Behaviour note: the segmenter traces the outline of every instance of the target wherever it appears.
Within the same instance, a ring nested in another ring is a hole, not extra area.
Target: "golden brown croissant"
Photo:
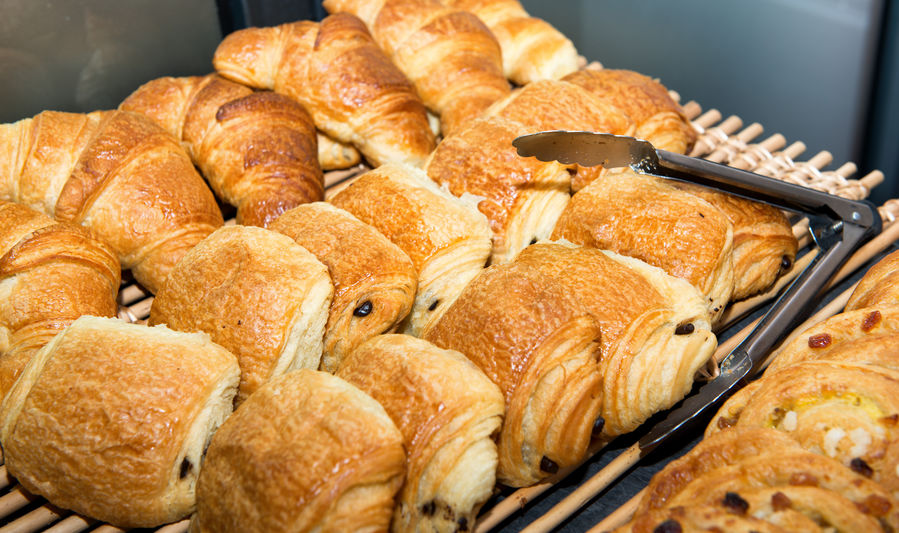
[[[489,267],[471,282],[438,322],[425,335],[425,339],[443,348],[459,351],[475,363],[502,390],[506,404],[506,415],[498,441],[499,455],[498,480],[512,486],[530,485],[584,459],[592,433],[603,428],[600,415],[602,396],[601,377],[597,361],[600,355],[600,329],[592,317],[582,309],[580,302],[561,283],[523,264],[507,263]]]
[[[420,170],[412,167],[394,164],[387,164],[365,173],[331,199],[331,203],[351,213],[364,222],[376,228],[409,256],[418,272],[418,288],[412,310],[403,331],[419,337],[438,320],[471,279],[481,272],[490,254],[491,242],[490,230],[486,220],[470,203],[440,188]]]
[[[425,169],[430,178],[456,195],[469,194],[478,199],[477,208],[488,219],[493,235],[492,262],[497,263],[508,261],[532,242],[549,237],[558,218],[569,201],[569,186],[570,176],[564,165],[556,162],[543,162],[536,159],[520,157],[510,142],[522,132],[521,125],[499,117],[483,117],[473,121],[461,131],[444,139],[433,153]]]
[[[141,113],[161,126],[181,141],[215,193],[226,202],[237,207],[237,221],[241,224],[265,226],[284,211],[299,204],[323,199],[323,181],[318,159],[315,127],[309,114],[296,102],[284,96],[269,92],[254,92],[249,88],[213,75],[180,78],[166,77],[153,80],[141,86],[120,105],[120,109]]]
[[[321,368],[332,373],[336,371],[344,358],[366,339],[395,329],[410,311],[415,297],[418,277],[415,267],[407,255],[373,227],[361,221],[345,210],[323,202],[302,205],[286,212],[271,225],[270,229],[287,235],[313,254],[328,268],[334,287],[334,291],[325,332]]]
[[[207,452],[197,485],[197,511],[192,519],[191,530],[198,532],[286,533],[296,531],[388,531],[394,506],[394,497],[403,482],[405,457],[402,436],[383,408],[369,396],[345,381],[324,372],[302,369],[280,376],[264,385],[244,402],[215,434]]]
[[[634,430],[653,414],[673,406],[691,390],[696,372],[709,360],[718,344],[711,330],[710,317],[702,296],[687,282],[673,277],[638,260],[595,249],[550,243],[538,243],[522,250],[515,263],[558,281],[596,321],[602,331],[600,369],[602,379],[602,414],[604,435],[614,436]]]
[[[76,320],[33,357],[3,403],[0,412],[0,435],[7,469],[29,491],[46,497],[52,504],[122,527],[151,527],[181,519],[194,511],[196,484],[202,455],[215,429],[230,414],[240,372],[234,356],[209,340],[207,335],[174,332],[163,327],[147,327],[109,318],[83,317]]]
[[[730,299],[734,287],[732,225],[722,211],[698,197],[678,189],[658,178],[640,175],[628,168],[617,168],[609,170],[573,196],[570,203],[560,217],[552,235],[552,239],[564,239],[578,244],[614,251],[661,268],[671,275],[687,280],[706,297],[713,321],[717,319]]]
[[[518,0],[441,0],[443,4],[456,8],[470,11],[483,21],[495,36],[501,47],[504,74],[517,84],[522,85],[541,79],[557,79],[578,69],[579,56],[572,42],[559,31],[546,21],[529,15]]]
[[[271,89],[295,99],[311,114],[317,127],[338,141],[354,144],[374,166],[387,162],[401,162],[420,166],[434,146],[434,135],[430,128],[424,107],[412,84],[375,43],[364,24],[354,16],[343,13],[327,17],[322,22],[303,21],[272,27],[243,29],[228,35],[216,49],[213,61],[216,70],[224,77],[257,88]]]
[[[22,203],[60,220],[78,223],[89,228],[115,251],[123,268],[132,270],[136,280],[153,293],[160,289],[169,271],[188,250],[223,223],[222,216],[211,192],[176,139],[142,115],[120,111],[106,111],[82,114],[45,111],[30,119],[0,126],[0,199]]]
[[[483,22],[470,12],[443,6],[439,0],[324,0],[323,5],[330,13],[343,12],[353,13],[367,24],[373,37],[414,84],[425,105],[440,117],[442,131],[445,136],[457,131],[468,121],[475,118],[491,104],[509,93],[510,88],[502,69],[502,55],[499,43]]]
[[[899,306],[899,251],[894,251],[881,259],[875,264],[869,268],[857,285],[845,307],[846,312],[866,307]]]
[[[64,328],[82,315],[115,317],[117,309],[116,300],[120,282],[120,266],[112,250],[80,226],[54,220],[23,205],[0,201],[0,401],[5,396],[24,367],[34,354]]]
[[[610,69],[581,69],[566,76],[561,79],[583,87],[596,96],[601,98],[618,107],[636,123],[635,136],[650,142],[657,148],[684,154],[688,153],[698,137],[697,132],[685,115],[682,109],[671,97],[668,91],[661,83],[646,76],[630,70]]]
[[[504,410],[503,396],[498,388],[472,363],[458,352],[438,348],[429,342],[406,335],[381,335],[366,341],[348,356],[337,375],[369,394],[383,406],[403,435],[408,459],[406,481],[399,495],[391,531],[468,531],[472,529],[478,509],[492,495],[497,464],[496,446],[491,437],[500,427]]]
[[[223,227],[212,234],[187,253],[171,273],[165,285],[153,301],[148,324],[164,324],[175,330],[189,332],[201,331],[209,334],[212,340],[237,356],[241,371],[240,388],[234,402],[238,405],[263,383],[275,376],[296,368],[318,369],[321,359],[323,336],[333,289],[327,268],[306,250],[284,235],[258,227],[236,225]]]
[[[773,427],[794,439],[805,449],[836,459],[849,468],[881,484],[895,495],[899,493],[899,371],[868,364],[840,361],[818,360],[797,363],[775,370],[770,370],[747,391],[738,393],[723,405],[707,430],[708,434],[733,426]]]

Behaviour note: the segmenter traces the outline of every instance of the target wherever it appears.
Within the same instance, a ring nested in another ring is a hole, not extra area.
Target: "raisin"
[[[749,507],[749,503],[735,492],[727,492],[722,501],[722,505],[730,512],[735,514],[744,515],[747,513]]]
[[[815,335],[808,337],[808,346],[811,348],[824,348],[830,345],[832,341],[832,337],[827,333],[823,333]]]
[[[792,508],[792,502],[788,496],[783,493],[778,491],[772,496],[771,500],[771,504],[774,511],[780,511]]]
[[[874,328],[881,322],[882,316],[880,311],[876,310],[867,314],[864,319],[861,326],[862,331],[867,332],[871,331]]]

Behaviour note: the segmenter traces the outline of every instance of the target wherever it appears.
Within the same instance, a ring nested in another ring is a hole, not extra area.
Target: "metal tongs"
[[[772,306],[746,338],[723,359],[717,378],[700,386],[697,391],[674,408],[638,441],[640,458],[645,456],[667,438],[720,403],[761,370],[770,351],[794,328],[809,315],[827,284],[856,249],[881,231],[882,221],[874,205],[866,201],[854,201],[720,164],[658,149],[648,142],[634,138],[601,133],[572,131],[548,131],[518,137],[512,142],[522,157],[535,156],[540,160],[587,166],[603,165],[608,168],[629,166],[636,172],[698,184],[802,214],[808,217],[811,235],[821,251]]]

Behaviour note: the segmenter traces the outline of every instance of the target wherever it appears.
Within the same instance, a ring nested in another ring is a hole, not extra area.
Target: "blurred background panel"
[[[611,68],[629,68],[657,78],[688,100],[695,100],[704,107],[766,126],[766,135],[781,133],[790,141],[802,140],[808,146],[804,159],[824,149],[833,153],[835,165],[851,160],[859,165],[859,176],[875,168],[885,172],[888,182],[876,189],[871,199],[880,202],[899,195],[899,12],[896,0],[585,0],[521,0],[527,11],[552,23],[571,38],[584,56]],[[319,0],[0,0],[0,68],[5,80],[0,86],[0,122],[9,122],[34,115],[44,109],[79,111],[112,108],[141,84],[159,76],[201,75],[211,71],[211,57],[222,36],[242,27],[271,25],[302,19],[319,20],[326,15]]]

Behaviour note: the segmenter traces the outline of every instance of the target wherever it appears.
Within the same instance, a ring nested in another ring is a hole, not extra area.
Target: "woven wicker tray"
[[[868,197],[872,189],[883,181],[883,175],[878,170],[856,179],[857,168],[851,161],[831,169],[833,158],[829,152],[822,151],[805,160],[799,160],[807,148],[801,141],[788,144],[783,135],[775,134],[759,140],[765,129],[756,122],[744,127],[743,120],[735,116],[724,117],[716,110],[703,111],[700,105],[691,101],[682,106],[700,135],[691,155],[708,159],[847,198],[860,199]],[[29,494],[8,475],[4,466],[0,466],[0,532],[30,533],[40,531],[51,533],[71,533],[89,531],[108,533],[125,531],[50,505],[41,498]],[[504,522],[562,481],[575,468],[571,468],[538,485],[522,489],[502,491],[482,509],[475,531],[480,532],[501,528]],[[153,297],[132,282],[124,281],[119,294],[119,318],[134,323],[144,323],[149,315]],[[534,521],[546,523],[546,530],[563,521],[615,479],[617,472],[589,479],[579,489],[586,489],[579,501],[556,507]],[[891,224],[899,215],[899,203],[891,200],[879,208],[887,229],[874,246],[867,246],[867,252],[857,254],[853,270],[890,245],[899,235],[899,224]],[[731,324],[764,306],[792,278],[786,277],[770,293],[730,306],[724,321]],[[360,166],[346,170],[329,172],[325,174],[326,196],[330,196],[368,168]],[[805,253],[798,258],[792,271],[798,273],[811,257],[808,248],[807,225],[798,220],[793,231],[801,238],[800,247]],[[161,533],[181,533],[187,531],[189,521],[185,520],[152,530]],[[597,462],[606,443],[597,441],[591,448],[588,462]],[[739,341],[739,332],[722,342],[718,353]],[[710,366],[708,377],[714,377],[716,366]],[[544,530],[535,524],[535,530]]]

